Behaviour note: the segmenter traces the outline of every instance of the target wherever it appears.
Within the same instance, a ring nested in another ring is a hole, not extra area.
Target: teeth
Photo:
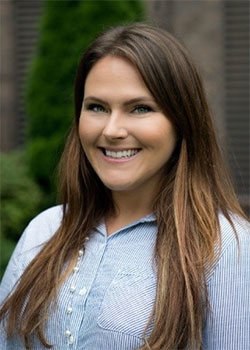
[[[117,152],[112,151],[105,149],[104,148],[105,155],[110,157],[113,158],[119,159],[120,158],[128,158],[133,156],[140,151],[135,149],[121,151]]]

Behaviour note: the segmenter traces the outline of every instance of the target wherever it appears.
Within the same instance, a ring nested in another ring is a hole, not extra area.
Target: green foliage
[[[81,54],[94,37],[102,30],[108,26],[142,20],[143,14],[142,2],[133,0],[105,1],[75,1],[70,0],[60,1],[48,1],[44,3],[45,7],[40,29],[40,37],[35,58],[32,63],[27,85],[26,102],[28,118],[27,130],[29,163],[32,174],[38,183],[49,193],[54,187],[54,179],[53,174],[65,141],[66,135],[73,117],[73,85],[76,70]]]
[[[16,242],[5,237],[4,237],[1,232],[0,237],[0,244],[1,242],[0,249],[0,258],[1,256],[0,265],[0,279],[1,279],[6,268],[11,255],[15,247],[16,243]]]
[[[1,182],[0,191],[0,198],[1,202],[0,211],[0,217],[1,221],[0,232],[1,249],[0,253],[1,259],[1,266],[0,273],[2,274],[7,264],[9,258],[14,248],[16,243],[27,224],[45,205],[44,196],[37,184],[30,177],[24,153],[19,151],[0,155]]]

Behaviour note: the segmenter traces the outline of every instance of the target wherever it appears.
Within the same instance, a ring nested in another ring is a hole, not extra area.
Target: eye
[[[92,111],[96,113],[106,112],[105,108],[102,105],[98,104],[91,104],[87,105],[86,109],[90,111]]]
[[[139,105],[135,107],[132,111],[132,113],[140,114],[144,114],[150,112],[154,111],[153,110],[150,106],[144,105]]]

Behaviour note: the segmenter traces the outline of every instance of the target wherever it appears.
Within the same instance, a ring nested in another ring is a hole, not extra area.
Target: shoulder
[[[32,219],[24,231],[20,238],[11,259],[18,260],[20,265],[26,266],[35,256],[39,252],[42,247],[54,234],[58,229],[61,223],[63,214],[62,208],[61,204],[50,208],[42,212]]]
[[[221,233],[222,249],[222,254],[232,246],[240,248],[240,250],[244,249],[245,245],[249,245],[250,241],[250,223],[243,218],[235,214],[231,214],[230,217],[232,224],[229,221],[223,214],[219,214],[219,220]]]
[[[47,209],[39,214],[34,218],[30,222],[23,233],[19,242],[18,243],[20,246],[20,255],[27,254],[32,254],[33,256],[40,250],[41,246],[49,240],[53,236],[60,226],[62,220],[63,214],[63,209],[62,205],[58,205]]]
[[[223,214],[219,214],[219,219],[221,235],[221,248],[218,243],[215,249],[215,261],[208,275],[208,281],[216,275],[225,275],[227,271],[227,273],[233,273],[240,272],[239,269],[244,270],[248,269],[250,265],[250,257],[249,253],[250,245],[250,225],[248,221],[237,215],[231,214],[230,217],[232,224],[230,222]]]
[[[250,244],[250,226],[247,221],[235,215],[230,216],[235,229],[235,233],[230,221],[222,215],[219,216],[221,232],[221,249],[217,249],[216,261],[210,272],[207,282],[209,305],[208,311],[204,322],[203,337],[204,349],[249,349],[249,320],[250,301],[249,297],[250,277],[250,256],[249,252]]]
[[[34,218],[30,222],[25,231],[24,230],[30,241],[34,236],[35,243],[39,244],[43,243],[49,239],[50,239],[52,235],[56,232],[60,225],[62,220],[63,213],[63,209],[62,205],[58,205],[47,209],[39,214]]]
[[[48,209],[36,216],[29,224],[24,231],[16,246],[6,269],[0,286],[0,304],[11,291],[27,266],[39,252],[43,246],[53,235],[58,229],[61,223],[63,215],[62,206],[60,205]]]
[[[246,220],[240,216],[235,214],[231,214],[230,217],[235,228],[235,229],[240,236],[248,236],[250,232],[250,223]],[[229,237],[230,237],[233,230],[232,226],[228,219],[221,213],[219,215],[219,220],[222,236],[222,238]]]

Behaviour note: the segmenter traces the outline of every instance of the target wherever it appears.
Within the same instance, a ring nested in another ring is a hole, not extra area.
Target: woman
[[[100,350],[151,349],[155,350],[192,349],[247,349],[249,344],[249,301],[247,294],[249,227],[225,172],[201,81],[191,60],[183,47],[168,32],[143,24],[134,24],[129,26],[113,28],[101,34],[87,50],[80,63],[75,82],[75,120],[61,162],[61,192],[63,205],[51,208],[37,216],[25,230],[10,261],[1,285],[2,304],[2,349],[23,349],[22,340],[28,350],[45,349],[52,345],[54,349]]]

